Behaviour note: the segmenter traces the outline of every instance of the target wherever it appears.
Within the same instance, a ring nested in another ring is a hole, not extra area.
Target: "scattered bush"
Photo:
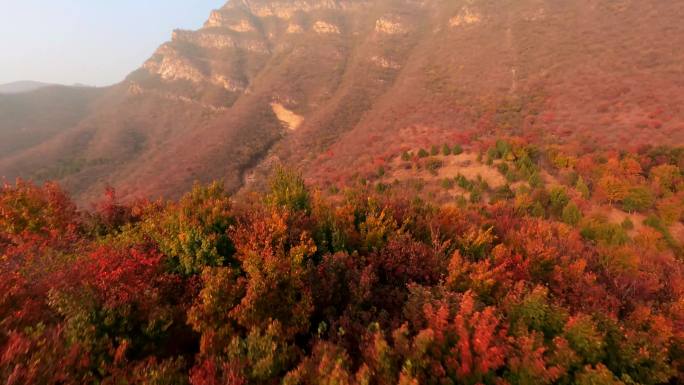
[[[442,155],[447,156],[451,155],[452,151],[450,147],[446,144],[444,144],[442,148]]]
[[[438,174],[438,170],[443,167],[443,163],[441,160],[437,159],[429,159],[426,164],[426,168],[432,175],[436,175]]]

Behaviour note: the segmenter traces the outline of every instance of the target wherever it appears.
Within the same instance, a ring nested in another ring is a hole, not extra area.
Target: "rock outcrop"
[[[451,27],[457,27],[466,25],[479,24],[482,20],[482,15],[476,10],[469,7],[463,7],[459,14],[450,19],[449,23]]]
[[[313,27],[314,31],[320,34],[340,34],[340,30],[339,27],[333,24],[323,21],[318,20],[314,23]]]
[[[202,82],[205,78],[205,74],[187,58],[182,55],[173,48],[167,45],[161,47],[152,59],[148,60],[143,67],[151,73],[158,75],[164,80],[187,80],[196,83]]]
[[[391,19],[392,18],[387,18],[383,17],[376,21],[375,30],[377,32],[391,35],[407,33],[407,29],[402,25],[400,21]]]

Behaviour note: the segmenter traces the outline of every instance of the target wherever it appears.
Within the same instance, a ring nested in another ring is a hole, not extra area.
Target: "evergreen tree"
[[[543,186],[543,181],[539,173],[535,171],[535,173],[534,171],[530,177],[529,176],[528,182],[532,188],[539,188]]]
[[[569,202],[569,198],[565,190],[565,188],[561,187],[555,187],[549,192],[550,198],[550,206],[551,212],[555,215],[562,215],[563,210]]]
[[[579,192],[584,199],[589,199],[590,197],[590,192],[589,188],[582,177],[580,176],[577,181],[575,185],[576,190]]]
[[[271,179],[270,186],[270,192],[267,199],[270,204],[281,207],[285,207],[291,210],[309,212],[311,205],[310,194],[305,184],[304,180],[300,174],[282,167],[278,167],[275,171]]]
[[[545,216],[545,210],[542,204],[538,201],[537,201],[532,205],[530,213],[533,216],[540,218],[544,218]]]
[[[562,214],[562,221],[575,227],[580,221],[582,216],[580,210],[574,202],[569,202],[564,208]]]
[[[446,144],[444,144],[442,148],[442,154],[445,156],[451,155],[452,151],[450,147]]]

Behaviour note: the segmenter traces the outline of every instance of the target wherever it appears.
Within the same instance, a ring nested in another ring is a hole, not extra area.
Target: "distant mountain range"
[[[0,84],[0,94],[17,94],[31,92],[48,87],[61,87],[84,88],[93,88],[93,86],[77,83],[70,85],[62,85],[51,83],[47,83],[35,81],[17,81],[4,84]]]
[[[52,85],[52,84],[33,81],[17,81],[13,82],[4,84],[0,84],[0,94],[13,94],[34,91],[41,88],[47,87]]]
[[[212,14],[199,31],[174,31],[172,40],[162,45],[142,67],[115,86],[103,89],[43,88],[34,93],[0,96],[0,177],[28,177],[38,180],[57,179],[83,203],[99,195],[107,184],[116,187],[123,197],[159,195],[176,198],[195,182],[222,179],[231,191],[259,185],[274,164],[283,163],[302,169],[308,179],[337,185],[378,170],[378,163],[405,150],[442,143],[467,142],[490,135],[517,135],[548,143],[625,148],[646,144],[684,144],[684,22],[684,1],[581,0],[577,1],[525,0],[503,2],[460,0],[233,0]]]

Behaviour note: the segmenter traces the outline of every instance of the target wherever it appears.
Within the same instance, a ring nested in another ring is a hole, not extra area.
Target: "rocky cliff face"
[[[683,59],[684,27],[677,16],[684,13],[681,2],[584,0],[572,2],[549,0],[234,0],[211,13],[203,28],[196,31],[177,30],[138,71],[94,101],[89,116],[43,141],[0,159],[0,175],[58,179],[85,201],[97,195],[106,183],[116,186],[123,195],[179,195],[196,180],[223,179],[233,191],[245,186],[246,181],[260,181],[274,163],[284,162],[303,169],[308,177],[328,183],[342,183],[377,167],[373,164],[403,149],[445,140],[467,141],[494,133],[522,135],[541,140],[599,144],[618,147],[646,143],[682,143],[684,137]]]

